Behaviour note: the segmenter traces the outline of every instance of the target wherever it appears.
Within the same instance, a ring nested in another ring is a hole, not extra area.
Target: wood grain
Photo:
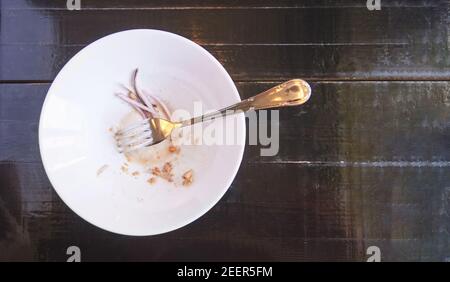
[[[84,260],[230,260],[365,260],[365,248],[371,245],[379,246],[383,252],[383,260],[445,260],[448,253],[449,210],[450,194],[448,187],[449,176],[445,168],[408,168],[310,167],[288,164],[243,164],[234,183],[223,199],[207,214],[195,222],[179,230],[159,236],[136,238],[116,235],[99,229],[82,220],[66,207],[55,194],[45,175],[40,163],[7,163],[1,162],[0,173],[11,176],[1,181],[0,189],[2,230],[0,244],[12,246],[11,253],[19,251],[32,259],[47,260],[64,260],[66,247],[75,244],[84,250]],[[272,176],[261,179],[260,174]]]
[[[89,251],[83,258],[87,260],[117,260],[128,258],[135,260],[305,260],[364,260],[366,247],[375,244],[383,249],[383,260],[444,260],[448,250],[449,213],[450,193],[448,186],[448,141],[445,137],[448,115],[446,95],[449,84],[445,82],[416,83],[342,82],[313,83],[315,98],[302,109],[290,109],[281,116],[281,155],[268,159],[259,157],[257,148],[247,147],[246,157],[235,181],[227,194],[215,208],[196,222],[180,230],[161,236],[134,239],[115,235],[100,230],[83,221],[65,206],[53,191],[41,164],[37,144],[37,126],[40,109],[49,84],[4,84],[0,86],[0,118],[1,140],[0,176],[1,222],[5,222],[1,243],[10,246],[7,258],[50,260],[64,260],[67,244],[75,244]],[[257,91],[267,88],[271,83],[249,83],[238,83],[242,97],[247,97]],[[398,146],[386,147],[387,134],[397,134],[391,137]],[[426,120],[435,126],[421,125]],[[418,143],[423,143],[425,147],[413,147]],[[405,122],[397,124],[391,121],[401,120]]]
[[[297,8],[301,8],[305,9],[318,7],[322,8],[335,7],[343,8],[354,7],[366,7],[366,2],[357,0],[263,0],[154,0],[150,1],[144,0],[103,0],[89,1],[82,2],[82,8],[91,9],[136,9],[171,8],[181,9],[179,8],[191,9],[195,8],[212,9],[233,8],[245,7],[258,9],[261,8],[284,8],[288,9]],[[4,9],[66,9],[66,1],[42,0],[3,0]],[[445,1],[439,0],[435,1],[417,0],[392,0],[384,2],[382,7],[427,7],[445,4]]]
[[[295,77],[301,77],[313,80],[347,79],[358,80],[393,80],[404,79],[425,80],[448,80],[450,76],[447,28],[447,11],[444,1],[433,1],[434,4],[411,5],[401,1],[380,11],[370,11],[359,1],[353,1],[354,6],[325,5],[306,4],[297,8],[280,9],[267,7],[263,9],[241,6],[219,7],[212,12],[208,9],[180,8],[166,9],[162,7],[153,9],[137,9],[107,9],[93,8],[76,12],[65,9],[54,9],[51,4],[41,5],[39,9],[31,9],[36,1],[21,8],[7,2],[2,14],[2,28],[0,50],[2,69],[0,80],[7,81],[52,80],[65,63],[77,52],[96,39],[118,31],[137,28],[149,28],[165,30],[185,36],[208,49],[227,69],[235,80],[280,80]]]
[[[445,0],[402,0],[382,1],[382,11],[368,11],[364,1],[358,0],[191,0],[187,1],[175,0],[112,0],[82,1],[82,11],[67,11],[64,1],[40,0],[2,0],[0,6],[0,261],[20,260],[65,261],[67,247],[73,245],[81,247],[83,261],[172,261],[177,260],[340,261],[365,261],[367,246],[379,246],[384,261],[450,261],[450,201],[449,173],[450,67],[448,36],[449,3]],[[203,217],[183,228],[163,235],[147,237],[126,237],[106,232],[84,221],[69,209],[56,194],[47,177],[39,155],[38,136],[39,116],[46,93],[57,73],[74,54],[93,41],[107,34],[133,28],[153,28],[177,33],[202,45],[222,63],[236,82],[243,99],[290,78],[299,77],[312,81],[313,97],[304,107],[280,111],[280,150],[275,157],[261,157],[259,146],[247,146],[243,162],[235,180],[223,199]]]
[[[279,114],[279,153],[273,157],[260,157],[260,146],[247,146],[245,159],[251,162],[286,162],[301,163],[306,165],[357,166],[445,166],[450,166],[449,139],[450,101],[449,82],[318,82],[312,84],[313,94],[311,100],[302,107],[283,109]],[[0,160],[31,162],[40,161],[38,152],[37,129],[41,107],[50,84],[1,84],[0,89],[0,155]],[[277,82],[242,82],[237,85],[243,99],[273,86]]]

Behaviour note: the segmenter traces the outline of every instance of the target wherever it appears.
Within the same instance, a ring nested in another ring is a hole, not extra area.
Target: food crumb
[[[166,162],[163,167],[163,172],[166,173],[170,173],[172,170],[172,164],[168,162]]]
[[[171,173],[172,169],[172,164],[168,162],[166,163],[165,163],[161,170],[159,167],[153,167],[151,171],[152,174],[156,176],[158,176],[168,181],[169,182],[173,182],[173,174]]]
[[[121,166],[121,168],[122,172],[127,173],[128,173],[128,166],[126,166],[125,164]]]
[[[173,182],[173,178],[172,180],[173,174],[171,174],[172,168],[172,164],[170,162],[166,162],[163,167],[163,174],[160,175],[161,177],[169,182]]]
[[[192,184],[193,180],[193,173],[192,169],[190,170],[189,170],[183,174],[182,179],[183,177],[183,183],[182,181],[183,186],[190,186],[188,185]]]
[[[156,178],[154,177],[150,177],[147,181],[148,183],[152,185],[153,184],[156,182]]]
[[[168,151],[171,153],[174,153],[179,154],[181,149],[178,145],[178,147],[173,145],[171,145],[168,147]]]
[[[138,176],[140,174],[139,171],[134,171],[132,174],[132,176]]]
[[[110,166],[106,165],[104,165],[98,169],[97,172],[97,176],[99,176]]]
[[[158,167],[154,167],[154,169],[153,167],[151,173],[156,176],[159,176],[161,173],[160,169]]]

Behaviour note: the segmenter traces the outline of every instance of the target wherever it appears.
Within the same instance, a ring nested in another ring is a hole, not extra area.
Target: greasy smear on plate
[[[179,152],[179,147],[173,146],[175,145],[171,145],[168,147],[168,151],[171,153]]]
[[[99,176],[110,166],[106,165],[104,165],[98,169],[97,172],[97,176]]]
[[[128,164],[126,163],[124,163],[121,167],[122,172],[127,173],[128,173]]]

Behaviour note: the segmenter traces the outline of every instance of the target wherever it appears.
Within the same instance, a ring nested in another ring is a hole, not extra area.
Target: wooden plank
[[[0,219],[5,223],[0,232],[0,246],[9,246],[7,257],[14,253],[20,253],[19,260],[26,254],[30,259],[49,260],[65,260],[65,248],[74,244],[83,248],[83,260],[121,260],[126,259],[141,260],[225,260],[230,259],[257,260],[362,260],[366,258],[365,251],[368,246],[375,245],[381,248],[383,257],[385,261],[420,260],[446,260],[449,250],[448,238],[450,207],[449,175],[447,169],[434,167],[414,168],[307,167],[296,164],[243,164],[234,183],[223,199],[203,217],[186,227],[164,235],[139,238],[127,238],[103,231],[85,222],[66,207],[51,188],[40,163],[7,163],[1,162],[0,167]]]
[[[212,12],[200,9],[114,10],[88,10],[77,13],[65,10],[36,11],[32,10],[5,10],[2,16],[2,25],[4,29],[1,36],[3,44],[14,44],[23,43],[30,44],[85,45],[105,35],[121,30],[136,28],[149,28],[169,30],[197,41],[201,44],[317,44],[315,45],[337,43],[350,45],[352,43],[400,43],[429,42],[435,35],[446,36],[445,31],[433,30],[439,27],[446,28],[444,20],[447,14],[440,6],[412,7],[393,7],[376,13],[360,7],[338,8],[327,8],[315,7],[307,9],[254,9],[250,8],[230,9],[225,8]],[[355,25],[354,22],[364,22],[364,25]]]
[[[402,166],[450,166],[450,140],[448,131],[450,116],[450,82],[312,82],[313,92],[311,100],[302,107],[284,109],[280,111],[279,132],[279,153],[272,157],[261,157],[259,146],[247,146],[245,156],[249,162],[299,163],[311,166],[377,166],[381,167]],[[40,110],[49,84],[1,84],[0,92],[0,160],[27,162],[40,162],[37,138],[37,132]],[[275,82],[247,82],[237,84],[242,97],[246,98],[275,85]]]
[[[2,13],[2,30],[0,48],[2,67],[0,80],[7,81],[52,80],[65,63],[78,51],[91,42],[110,33],[133,28],[154,28],[174,32],[191,39],[207,48],[227,69],[235,80],[276,80],[298,77],[313,79],[354,79],[358,80],[391,79],[434,79],[448,80],[450,76],[447,33],[448,22],[447,3],[440,1],[433,5],[409,5],[404,2],[377,12],[369,11],[359,4],[345,9],[339,6],[304,6],[309,8],[288,9],[239,7],[235,9],[224,7],[213,12],[206,9],[151,9],[117,10],[89,9],[78,13],[60,9],[5,9]],[[365,23],[355,25],[354,21]]]
[[[246,7],[255,8],[299,8],[322,7],[320,8],[335,7],[345,8],[352,7],[366,7],[366,1],[356,0],[304,0],[300,1],[296,0],[154,0],[150,1],[144,0],[129,0],[125,1],[119,0],[97,0],[95,1],[81,1],[82,5],[82,9],[138,9],[161,8],[184,8],[188,9],[197,8],[204,8],[213,9]],[[2,9],[67,9],[66,1],[42,0],[2,0]],[[402,6],[413,7],[435,6],[445,2],[441,0],[436,1],[416,0],[391,0],[383,2],[381,7],[393,7]]]
[[[235,81],[270,81],[287,80],[293,78],[303,78],[307,80],[422,80],[450,80],[450,70],[448,66],[448,52],[444,49],[437,50],[432,54],[424,54],[420,49],[405,45],[365,46],[269,46],[215,46],[205,46],[224,66]],[[9,58],[3,62],[4,71],[0,73],[0,80],[11,82],[52,80],[68,60],[80,50],[83,46],[58,47],[54,46],[24,45],[2,45],[0,52],[4,58]]]
[[[280,111],[280,149],[278,155],[272,158],[259,156],[259,147],[247,146],[247,155],[249,160],[279,162],[301,162],[307,165],[353,165],[362,166],[367,165],[380,166],[423,165],[448,166],[449,153],[447,149],[450,145],[448,136],[450,95],[448,82],[323,82],[312,84],[313,94],[309,102],[301,107],[290,108]],[[273,86],[277,83],[238,83],[241,95],[245,98]]]
[[[0,161],[9,161],[40,162],[38,139],[38,129],[39,117],[43,102],[49,86],[48,84],[0,84]]]

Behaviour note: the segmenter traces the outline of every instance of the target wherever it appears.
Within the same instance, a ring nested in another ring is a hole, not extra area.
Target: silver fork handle
[[[201,116],[195,117],[181,122],[182,127],[224,116],[245,112],[252,110],[257,110],[290,106],[295,106],[304,104],[311,97],[311,87],[306,81],[299,79],[293,79],[272,88],[254,96],[220,110],[205,114]]]

